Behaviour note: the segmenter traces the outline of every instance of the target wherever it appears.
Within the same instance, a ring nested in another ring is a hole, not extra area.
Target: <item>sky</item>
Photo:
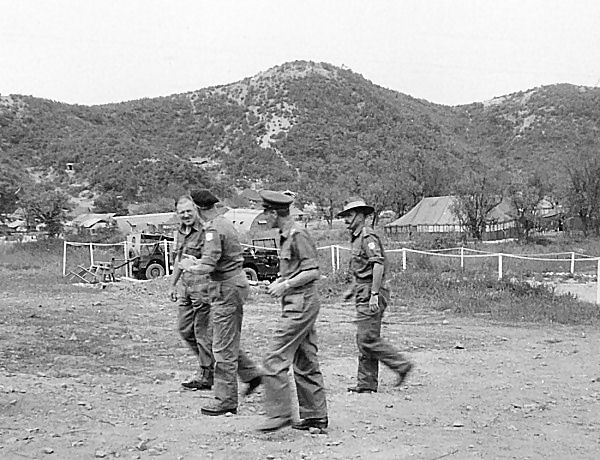
[[[90,105],[169,95],[235,82],[281,64],[297,60],[324,62],[350,69],[378,85],[439,104],[456,105],[477,102],[543,85],[563,83],[600,87],[600,0],[213,0],[0,0],[0,95],[16,94],[31,95],[68,103]]]

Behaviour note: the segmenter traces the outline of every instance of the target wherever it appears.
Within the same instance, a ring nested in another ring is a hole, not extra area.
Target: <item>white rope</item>
[[[384,251],[387,253],[399,253],[403,252],[440,257],[459,258],[484,258],[497,257],[501,255],[512,258],[524,260],[559,262],[564,262],[599,261],[600,257],[596,257],[579,253],[567,252],[545,253],[526,255],[503,253],[495,253],[467,248],[462,248],[465,251],[471,251],[479,254],[445,254],[439,253],[443,251],[460,250],[461,248],[455,248],[425,251],[406,248],[400,249],[391,249]],[[560,258],[538,257],[536,256],[560,255],[565,254],[575,254],[582,258]],[[335,244],[316,248],[319,250],[329,249],[333,246],[345,250],[352,250]]]
[[[129,244],[128,242],[108,243],[89,243],[71,242],[65,241],[65,244],[69,246],[77,246],[75,247],[84,246],[89,247],[90,245],[96,247],[101,247],[120,246]],[[140,243],[139,246],[152,246],[161,242],[157,241],[153,243]],[[168,246],[173,246],[174,242],[168,240]],[[164,241],[166,240],[161,240]]]
[[[123,242],[115,243],[87,243],[73,242],[65,241],[66,244],[72,246],[85,246],[89,247],[90,245],[97,246],[120,246],[127,243]]]

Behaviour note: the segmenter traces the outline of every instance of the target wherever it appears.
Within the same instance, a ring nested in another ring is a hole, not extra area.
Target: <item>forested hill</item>
[[[490,165],[505,170],[539,175],[554,184],[561,181],[562,171],[582,150],[598,152],[600,121],[600,89],[563,84],[543,87],[496,98],[487,102],[454,107],[438,105],[377,86],[352,71],[326,64],[300,61],[278,66],[239,82],[171,96],[90,107],[64,104],[32,97],[13,95],[0,97],[0,159],[7,183],[32,179],[51,181],[74,196],[88,188],[98,195],[112,195],[131,203],[172,197],[193,186],[215,187],[222,196],[233,196],[236,191],[248,186],[297,190],[302,201],[314,201],[324,206],[338,205],[343,194],[359,193],[383,207],[400,208],[414,204],[420,197],[449,193],[457,180],[474,165]],[[74,174],[65,173],[65,164],[74,163]]]

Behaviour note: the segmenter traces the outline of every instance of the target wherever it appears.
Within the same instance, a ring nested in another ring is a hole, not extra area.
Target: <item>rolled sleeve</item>
[[[295,244],[298,256],[299,256],[299,271],[302,271],[314,269],[318,269],[319,268],[317,260],[317,256],[316,249],[308,237],[303,233],[297,233],[295,236]]]

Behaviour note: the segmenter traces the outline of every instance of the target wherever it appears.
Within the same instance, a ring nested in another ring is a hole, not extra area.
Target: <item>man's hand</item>
[[[276,297],[282,297],[285,293],[290,287],[289,282],[285,280],[278,279],[272,283],[267,287],[267,291],[271,296]]]
[[[343,293],[343,300],[345,301],[349,301],[354,295],[354,289],[353,287],[348,289]]]
[[[186,257],[181,259],[178,263],[179,268],[183,271],[189,271],[191,267],[195,266],[197,263],[197,259],[193,257]]]
[[[168,294],[169,298],[172,302],[176,302],[178,297],[177,295],[177,291],[175,286],[171,286],[171,287]]]
[[[377,294],[371,294],[369,302],[369,305],[371,312],[375,313],[379,311],[379,295]]]

